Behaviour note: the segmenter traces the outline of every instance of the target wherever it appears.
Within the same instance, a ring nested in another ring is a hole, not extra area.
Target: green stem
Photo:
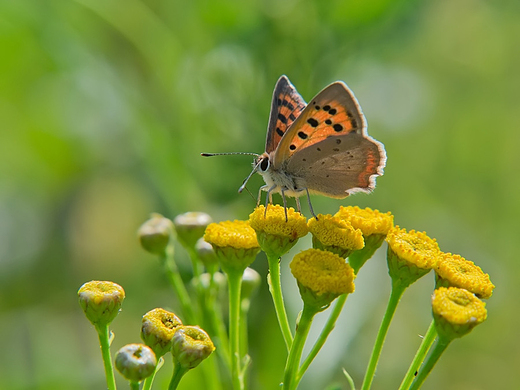
[[[108,390],[115,390],[116,386],[113,367],[110,352],[110,333],[109,329],[108,324],[103,325],[95,325],[96,330],[98,334],[104,367]]]
[[[305,359],[298,373],[298,382],[306,371],[323,346],[332,330],[334,329],[335,325],[348,296],[348,294],[343,294],[338,298],[333,310],[332,310],[328,319],[313,347],[309,354]]]
[[[135,381],[130,381],[130,386],[131,390],[139,390],[139,382]]]
[[[393,283],[392,290],[384,317],[381,324],[367,369],[361,390],[366,390],[370,389],[375,373],[378,362],[387,333],[392,319],[400,299],[406,287],[403,287],[397,283]]]
[[[177,389],[178,385],[179,385],[180,381],[184,375],[185,374],[190,370],[187,368],[182,367],[178,362],[175,362],[173,375],[169,385],[168,390],[173,390]]]
[[[240,367],[240,320],[241,286],[243,271],[233,270],[227,270],[229,294],[229,333],[231,362],[231,371],[233,386],[234,390],[243,390],[243,376]]]
[[[268,284],[275,308],[275,310],[285,343],[288,351],[290,350],[293,340],[292,334],[284,304],[280,278],[280,258],[273,256],[268,256],[269,272]]]
[[[180,302],[186,323],[193,324],[199,323],[193,310],[193,305],[179,272],[173,256],[173,245],[169,244],[164,254],[160,255],[160,260],[166,274],[172,287]]]
[[[295,335],[289,354],[285,368],[284,380],[282,390],[295,390],[299,382],[298,373],[300,363],[303,350],[312,322],[313,317],[317,312],[304,303],[304,305],[297,327]]]
[[[398,390],[407,390],[410,386],[416,375],[419,368],[423,362],[427,354],[437,335],[436,329],[435,328],[434,321],[432,321],[413,360]]]
[[[428,357],[425,363],[421,368],[415,380],[409,390],[419,390],[426,379],[440,357],[449,345],[452,340],[447,340],[444,338],[439,337],[431,353]]]
[[[217,299],[218,290],[218,286],[215,282],[215,276],[218,272],[218,267],[210,267],[212,268],[207,270],[211,276],[209,287],[206,300],[205,308],[211,330],[210,334],[211,336],[215,335],[216,352],[230,371],[231,367],[231,361],[229,349],[229,341],[227,335],[226,330],[222,316],[221,306]]]
[[[158,360],[156,367],[153,373],[148,377],[144,379],[142,390],[150,390],[153,384],[156,374],[160,368],[161,368],[164,363],[164,358],[160,357]]]

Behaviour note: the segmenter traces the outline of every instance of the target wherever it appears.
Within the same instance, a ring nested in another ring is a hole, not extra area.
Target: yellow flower
[[[248,266],[253,262],[260,249],[255,232],[251,227],[247,221],[225,221],[218,223],[212,223],[206,228],[204,240],[212,245],[223,269],[227,272],[232,269],[242,272]]]
[[[301,295],[304,302],[322,310],[326,308],[337,296],[348,293],[352,293],[355,289],[354,282],[355,275],[350,265],[346,263],[344,259],[334,253],[317,249],[308,249],[296,255],[290,265],[291,271],[293,275],[297,280]]]
[[[256,232],[258,241],[262,249],[268,256],[279,257],[286,253],[292,248],[299,238],[305,236],[308,232],[307,222],[305,217],[291,208],[287,209],[287,222],[284,207],[277,205],[269,205],[266,212],[265,207],[262,205],[255,208],[254,212],[250,214],[249,224]]]
[[[386,235],[393,226],[394,217],[390,212],[382,213],[377,210],[373,210],[369,208],[361,209],[357,206],[346,206],[348,207],[341,206],[339,211],[334,215],[344,221],[348,221],[355,229],[360,229],[365,237],[375,234],[381,234]]]
[[[446,288],[441,287],[436,289],[432,297],[432,309],[436,327],[438,334],[446,340],[450,340],[454,338],[461,337],[468,333],[477,325],[483,322],[487,317],[487,312],[485,308],[485,303],[480,300],[472,293],[464,289],[453,287]]]
[[[437,242],[429,237],[423,232],[417,232],[413,230],[409,232],[396,226],[389,231],[386,240],[388,244],[388,251],[387,258],[390,276],[392,277],[393,283],[397,283],[404,287],[406,287],[429,272],[436,264],[438,259],[441,254]]]
[[[79,302],[90,322],[94,325],[106,325],[112,322],[119,312],[125,297],[125,293],[123,288],[117,284],[109,281],[91,281],[82,285],[78,292]]]
[[[360,230],[363,234],[365,244],[364,248],[351,253],[348,260],[350,265],[352,266],[356,274],[366,261],[372,257],[375,252],[382,244],[389,231],[393,226],[393,216],[390,212],[382,213],[377,210],[373,210],[369,208],[361,209],[356,206],[351,206],[345,207],[341,206],[339,211],[334,216],[349,223],[355,228]]]
[[[142,318],[141,337],[145,344],[153,350],[157,358],[161,357],[171,350],[171,341],[175,332],[176,328],[182,324],[181,320],[176,315],[161,308],[156,308],[146,313]]]
[[[314,218],[310,219],[308,223],[309,230],[313,236],[313,247],[317,249],[322,249],[335,253],[344,258],[348,257],[351,252],[363,248],[364,242],[362,232],[358,229],[354,229],[350,224],[330,215],[325,215],[319,214],[318,219]]]
[[[465,289],[484,299],[491,297],[493,290],[495,286],[491,282],[488,274],[484,273],[481,268],[477,266],[472,262],[467,260],[459,255],[448,253],[443,253],[438,262],[435,268],[436,276],[436,288],[441,286],[448,287],[452,286]]]

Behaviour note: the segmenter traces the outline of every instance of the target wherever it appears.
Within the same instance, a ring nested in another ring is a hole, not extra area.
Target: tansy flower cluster
[[[356,207],[341,207],[336,214],[318,215],[308,220],[292,208],[270,205],[256,207],[247,220],[213,222],[209,215],[199,212],[185,213],[171,220],[155,213],[139,230],[139,240],[146,251],[158,257],[160,265],[174,291],[178,315],[161,308],[152,309],[142,317],[141,338],[144,344],[128,344],[116,353],[115,364],[118,371],[129,380],[132,388],[152,389],[156,373],[164,363],[164,355],[172,353],[173,365],[172,376],[168,389],[176,389],[186,373],[194,369],[199,371],[200,386],[217,390],[226,389],[243,390],[248,388],[248,371],[254,362],[248,353],[247,322],[250,307],[255,304],[255,292],[265,278],[252,268],[255,261],[267,260],[267,281],[273,302],[271,307],[262,307],[265,312],[274,311],[286,349],[283,377],[279,378],[281,390],[295,390],[302,381],[307,370],[329,338],[350,294],[354,293],[356,277],[364,265],[386,241],[386,265],[391,283],[386,311],[381,322],[360,388],[364,390],[370,389],[389,328],[401,298],[410,285],[434,270],[435,288],[431,294],[432,322],[426,331],[414,359],[410,364],[399,389],[419,389],[450,342],[467,334],[488,317],[483,299],[491,298],[495,286],[479,266],[459,255],[443,252],[435,239],[422,232],[394,226],[394,216],[389,212]],[[109,326],[120,311],[125,294],[123,288],[112,282],[94,281],[82,286],[78,292],[81,307],[98,332],[109,390],[115,390],[114,374],[110,352],[111,332]],[[301,298],[301,310],[295,322],[290,322],[283,290],[297,287]],[[178,270],[176,241],[180,244],[191,260],[192,278],[188,284]],[[316,315],[321,312],[326,316],[317,338],[310,340],[308,336]],[[294,286],[282,286],[282,263],[290,261],[289,266]],[[222,299],[227,289],[227,303]],[[350,378],[351,387],[355,388],[354,379]]]

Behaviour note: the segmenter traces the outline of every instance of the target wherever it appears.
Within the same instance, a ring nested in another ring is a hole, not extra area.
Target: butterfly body
[[[285,196],[299,197],[309,192],[336,198],[344,198],[355,192],[370,192],[375,186],[375,177],[382,175],[386,160],[385,150],[382,144],[368,136],[366,132],[366,121],[357,101],[352,93],[344,83],[336,82],[325,88],[307,105],[286,76],[282,76],[278,81],[274,91],[266,143],[266,151],[256,159],[254,165],[267,184],[260,189],[272,194],[278,192]]]

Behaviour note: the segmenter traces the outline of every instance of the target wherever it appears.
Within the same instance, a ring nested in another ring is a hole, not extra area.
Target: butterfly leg
[[[266,199],[265,209],[264,214],[264,218],[266,217],[267,209],[269,202],[273,203],[272,202],[272,191],[278,186],[274,185],[272,187],[267,190]],[[268,186],[263,186],[262,189],[264,189]],[[260,202],[260,197],[259,200]]]
[[[288,221],[287,206],[286,201],[285,192],[284,188],[281,188],[281,194],[283,201],[284,208],[285,214],[285,219],[287,223]]]
[[[317,221],[318,219],[318,218],[314,212],[313,208],[311,203],[310,196],[308,188],[305,188],[307,196],[309,208],[312,214]]]
[[[295,197],[297,208],[299,213],[301,214],[301,206],[300,202],[299,197]]]

